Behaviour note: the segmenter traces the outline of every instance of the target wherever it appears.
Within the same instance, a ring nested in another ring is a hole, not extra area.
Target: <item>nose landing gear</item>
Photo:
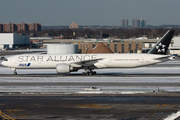
[[[17,72],[15,70],[14,75],[17,75]]]
[[[12,68],[13,71],[14,69],[14,75],[17,75],[17,72],[15,68]]]

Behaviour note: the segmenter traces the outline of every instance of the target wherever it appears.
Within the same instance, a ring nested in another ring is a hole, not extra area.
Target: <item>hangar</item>
[[[174,39],[174,46],[170,47],[169,46],[169,51],[171,55],[174,55],[172,54],[180,56],[180,36],[175,36]]]
[[[21,47],[29,47],[30,45],[30,41],[29,36],[21,35],[20,35],[17,33],[0,33],[0,49],[13,49]]]

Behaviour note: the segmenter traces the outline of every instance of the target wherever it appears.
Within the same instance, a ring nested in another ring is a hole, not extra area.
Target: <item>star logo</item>
[[[157,45],[156,48],[158,53],[165,52],[166,45],[165,45],[161,43]]]

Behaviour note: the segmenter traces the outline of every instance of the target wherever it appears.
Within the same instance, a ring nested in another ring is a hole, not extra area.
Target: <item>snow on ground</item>
[[[180,64],[180,61],[179,61],[170,60],[170,61],[163,62],[161,63],[157,63],[160,64]]]
[[[142,68],[122,69],[97,69],[96,71],[102,75],[101,77],[91,76],[83,76],[77,77],[73,74],[80,74],[84,71],[82,70],[78,70],[80,71],[73,73],[69,74],[73,76],[47,77],[0,77],[0,82],[43,82],[41,83],[49,82],[47,83],[53,82],[57,82],[60,84],[64,82],[86,82],[97,83],[97,87],[98,86],[98,82],[107,82],[105,83],[115,82],[119,83],[124,82],[145,83],[151,82],[158,83],[179,83],[180,81],[180,76],[178,77],[115,77],[110,75],[117,74],[160,74],[164,75],[169,74],[179,74],[180,72],[180,67],[172,67],[174,68],[166,67],[140,67]],[[55,69],[19,69],[16,71],[20,74],[40,74],[44,75],[49,74],[57,74]],[[120,87],[115,86],[111,87],[106,86],[106,87],[101,86],[101,89],[128,89],[132,89],[132,91],[137,90],[149,90],[147,89],[154,90],[158,90],[158,86],[132,86],[126,87],[128,86],[122,87],[124,86]],[[68,86],[68,88],[61,86],[48,86],[44,87],[38,86],[32,87],[28,86],[24,87],[16,86],[12,87],[6,87],[0,86],[0,89],[51,89],[70,89]],[[159,87],[159,89],[171,92],[179,92],[180,88],[175,86],[165,86],[163,87]],[[13,71],[9,68],[4,67],[0,67],[0,74],[13,74]],[[78,89],[83,86],[81,86],[74,88],[73,85],[71,89]],[[108,75],[109,73],[109,77],[103,77],[103,74]]]
[[[175,113],[170,114],[172,115],[167,116],[167,118],[162,119],[165,120],[174,120],[180,116],[180,111],[179,111]]]
[[[178,87],[155,87],[157,86],[153,87],[155,86],[149,87],[135,86],[131,87],[131,86],[126,87],[128,86],[121,87],[123,86],[117,86],[119,87],[115,86],[110,87],[102,86],[95,86],[99,88],[99,89],[106,90],[112,90],[110,89],[119,90],[137,90],[141,91],[154,90],[158,91],[158,90],[162,91],[160,90],[173,91],[180,91],[180,88]],[[85,86],[86,87],[82,86],[32,86],[34,87],[30,86],[0,86],[0,90],[5,89],[33,89],[31,90],[35,89],[33,90],[38,89],[65,89],[72,90],[79,89],[84,90],[84,88],[89,88]]]
[[[80,74],[84,71],[83,70],[79,70],[78,72],[68,74],[70,75],[69,77],[65,76],[55,77],[2,77],[0,78],[0,82],[43,82],[180,82],[180,77],[132,77],[128,77],[127,78],[128,74],[162,74],[162,75],[163,76],[163,74],[178,74],[180,73],[180,68],[166,68],[162,67],[157,68],[153,67],[154,68],[147,67],[149,68],[143,67],[142,68],[126,69],[97,69],[97,73],[101,74],[102,75],[101,77],[91,76],[83,76],[77,77],[73,74]],[[48,74],[57,74],[55,69],[19,69],[16,71],[20,74],[41,74],[42,76]],[[10,68],[0,67],[0,74],[13,74],[13,72]],[[114,75],[116,74],[127,74],[127,75],[126,77],[115,77],[110,75]],[[109,75],[109,77],[103,77],[103,74],[108,75]]]
[[[42,83],[49,82],[57,82],[61,83],[66,82],[82,82],[87,83],[91,82],[92,83],[105,82],[109,83],[114,82],[125,82],[142,83],[146,83],[150,82],[159,83],[176,83],[180,82],[180,77],[139,77],[141,78],[137,77],[1,77],[0,80],[0,82],[44,82]]]

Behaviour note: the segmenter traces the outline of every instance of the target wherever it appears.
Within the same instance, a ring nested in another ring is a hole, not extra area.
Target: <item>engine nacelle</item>
[[[66,64],[57,64],[56,69],[57,73],[70,73],[70,65]]]

